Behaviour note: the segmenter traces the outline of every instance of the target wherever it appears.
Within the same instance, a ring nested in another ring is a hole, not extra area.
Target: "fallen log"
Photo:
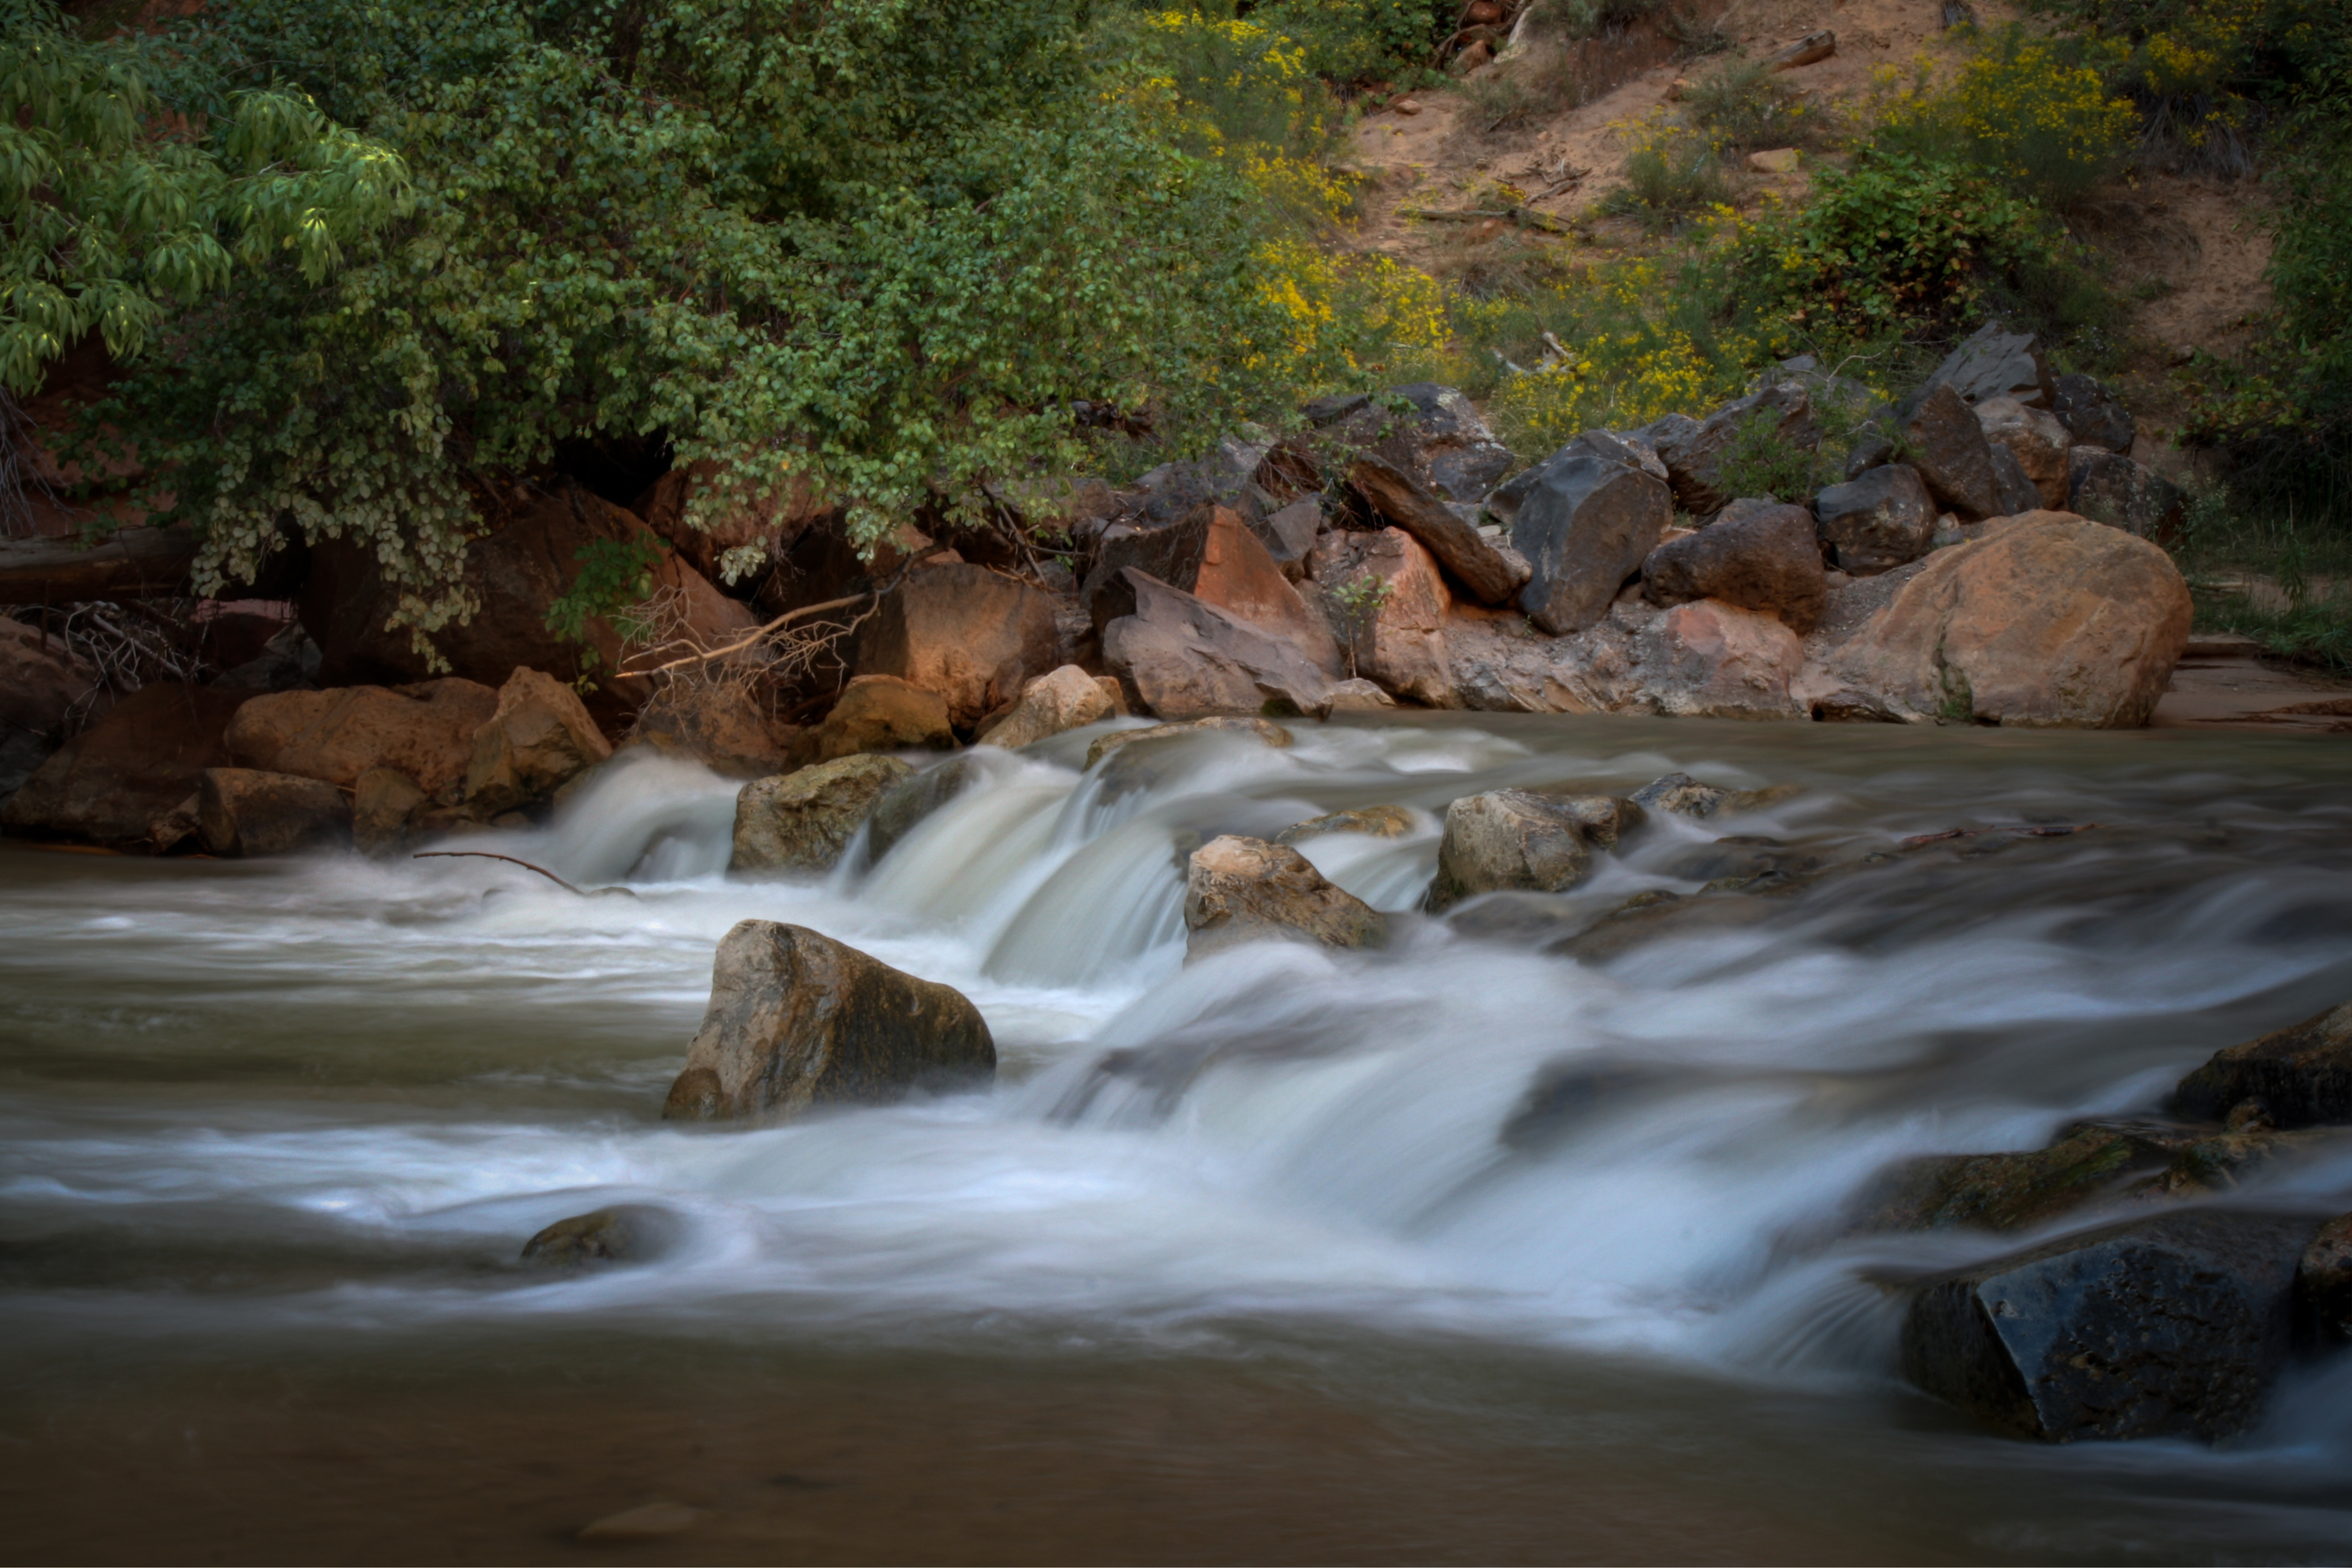
[[[0,604],[61,604],[89,601],[181,594],[199,543],[192,534],[177,529],[140,528],[121,529],[103,543],[87,549],[67,539],[0,539]]]

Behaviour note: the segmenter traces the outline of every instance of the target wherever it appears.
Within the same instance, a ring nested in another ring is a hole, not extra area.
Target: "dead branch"
[[[411,858],[486,858],[517,865],[546,878],[578,896],[592,896],[589,893],[545,868],[512,856],[489,852],[475,851],[415,852]],[[628,893],[626,889],[603,889],[597,891]]]
[[[1493,209],[1470,208],[1463,209],[1399,208],[1398,216],[1441,222],[1474,222],[1487,219],[1504,219],[1518,226],[1565,235],[1572,233],[1570,226],[1561,220],[1520,204],[1506,208]]]

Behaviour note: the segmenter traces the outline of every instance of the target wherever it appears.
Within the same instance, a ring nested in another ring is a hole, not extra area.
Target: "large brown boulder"
[[[1972,409],[1948,383],[1936,382],[1913,396],[1899,411],[1900,426],[1910,461],[1937,503],[1957,514],[1961,520],[1973,522],[2001,514],[2000,493],[1989,441]]]
[[[402,771],[433,795],[463,779],[473,756],[476,733],[499,710],[499,692],[474,681],[452,677],[395,688],[367,686],[257,695],[240,707],[225,734],[229,752],[240,768],[320,779],[349,789],[372,768]]]
[[[891,675],[864,675],[850,680],[822,723],[800,733],[792,743],[791,753],[794,766],[830,761],[864,753],[917,749],[950,749],[956,743],[945,696]]]
[[[93,841],[101,844],[146,847],[152,825],[194,792],[204,769],[232,764],[223,733],[250,693],[156,684],[134,693],[49,758],[0,810],[0,829],[20,836]]]
[[[205,769],[199,785],[197,812],[204,846],[208,852],[220,857],[253,857],[281,853],[300,848],[349,841],[352,826],[352,803],[336,785],[314,778],[236,768]]]
[[[1804,648],[1795,632],[1773,615],[1707,599],[1677,605],[1647,626],[1636,640],[1638,688],[1643,706],[1673,716],[1744,718],[1802,718],[1808,708],[1791,695],[1791,686],[1806,664]]]
[[[98,685],[98,674],[57,640],[46,638],[37,628],[0,616],[0,732],[12,728],[47,734],[57,730],[69,709]]]
[[[624,744],[696,761],[722,776],[747,779],[771,776],[785,769],[795,729],[774,722],[752,693],[731,682],[677,682],[661,689],[637,714]]]
[[[634,515],[583,490],[570,486],[519,503],[470,547],[461,582],[479,604],[470,621],[432,632],[430,640],[448,668],[436,671],[407,629],[385,628],[401,600],[364,548],[348,541],[326,541],[316,548],[301,600],[301,621],[320,643],[322,685],[413,684],[446,673],[496,686],[519,666],[542,670],[567,683],[586,675],[594,685],[586,697],[593,712],[618,722],[653,695],[650,680],[618,674],[627,653],[620,631],[601,618],[588,622],[586,645],[566,641],[546,624],[549,608],[572,587],[581,571],[577,552],[593,543],[654,538]],[[701,573],[673,553],[652,573],[655,591],[670,591],[680,618],[679,634],[717,648],[754,630],[759,622],[748,607],[719,592]]]
[[[2120,531],[2066,513],[2039,512],[2000,521],[1977,540],[1936,552],[1856,633],[1831,651],[1824,662],[1840,695],[1877,716],[1906,722],[1947,720],[2019,726],[2128,728],[2146,724],[2187,643],[2192,613],[2188,588],[2165,551]]]
[[[982,1086],[995,1072],[995,1049],[985,1021],[969,999],[949,987],[914,977],[811,929],[751,919],[733,926],[718,946],[709,1008],[663,1108],[668,1120],[782,1120],[822,1106],[889,1103],[919,1088],[953,1089]]]
[[[1017,697],[1026,681],[1055,667],[1056,643],[1052,598],[1040,590],[972,563],[943,562],[918,567],[887,595],[855,635],[852,665],[859,674],[893,675],[944,697],[952,725],[965,730]]]
[[[1453,601],[1433,557],[1401,528],[1372,532],[1334,532],[1318,543],[1312,559],[1313,579],[1327,594],[1335,593],[1366,573],[1384,585],[1378,605],[1349,624],[1343,611],[1339,616],[1351,640],[1354,668],[1386,690],[1429,707],[1454,706],[1453,678],[1445,635],[1446,616]]]
[[[725,555],[752,546],[775,561],[809,527],[828,516],[828,502],[803,476],[785,475],[769,494],[742,500],[728,497],[719,480],[719,464],[706,460],[664,475],[635,499],[632,510],[703,577],[715,584],[725,581]],[[705,503],[699,527],[688,519],[688,510],[699,497]]]
[[[1310,941],[1330,947],[1353,948],[1377,945],[1386,936],[1385,917],[1326,880],[1296,849],[1249,838],[1223,835],[1194,852],[1188,861],[1184,907],[1188,960],[1248,942],[1267,938]]]
[[[1822,550],[1812,514],[1801,506],[1773,505],[1661,544],[1643,563],[1643,591],[1653,603],[1666,607],[1707,599],[1776,616],[1801,636],[1820,622],[1826,591]]]
[[[737,797],[730,871],[736,873],[821,873],[836,864],[884,792],[915,770],[896,758],[859,754],[801,768],[795,772],[747,784]]]
[[[1584,631],[1602,619],[1623,583],[1635,575],[1673,520],[1674,498],[1665,482],[1643,463],[1639,453],[1603,433],[1588,433],[1540,465],[1518,502],[1512,527],[1512,542],[1533,570],[1518,601],[1538,627],[1556,636]]]
[[[539,670],[516,669],[499,692],[494,713],[476,732],[466,776],[466,804],[482,816],[493,816],[546,798],[580,773],[609,758],[613,752],[573,689]]]
[[[2352,1122],[2352,1003],[2346,1003],[2302,1022],[2220,1051],[2179,1083],[2172,1101],[2173,1110],[2183,1115],[2218,1120],[2247,1099],[2260,1098],[2269,1119],[2281,1128]]]
[[[1104,635],[1104,660],[1112,672],[1130,683],[1144,705],[1157,717],[1178,719],[1261,712],[1270,702],[1298,713],[1318,715],[1328,710],[1333,681],[1290,643],[1130,568],[1127,578],[1137,597],[1137,612],[1111,622]]]

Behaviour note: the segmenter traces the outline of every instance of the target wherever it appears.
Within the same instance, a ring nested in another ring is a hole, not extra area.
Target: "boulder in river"
[[[239,767],[320,779],[349,789],[370,768],[394,768],[414,779],[429,794],[436,795],[467,777],[478,731],[500,711],[501,692],[474,681],[450,677],[397,687],[353,686],[320,691],[298,690],[255,695],[239,708],[225,732],[227,747]]]
[[[1918,1231],[1962,1228],[2010,1231],[2042,1224],[2116,1191],[2131,1177],[2165,1167],[2193,1135],[2113,1124],[2094,1124],[2077,1129],[2042,1150],[1978,1155],[1937,1155],[1906,1160],[1882,1177],[1862,1202],[1857,1227],[1869,1230]]]
[[[1583,880],[1589,871],[1591,852],[1586,818],[1602,811],[1601,796],[1586,800],[1505,789],[1457,799],[1447,807],[1436,873],[1425,896],[1424,908],[1437,914],[1477,894],[1509,889],[1559,893]]]
[[[2179,1114],[2218,1120],[2245,1101],[2259,1098],[2272,1124],[2284,1128],[2352,1122],[2352,1002],[2347,1002],[2304,1021],[2221,1051],[2180,1082],[2172,1097],[2171,1109]]]
[[[819,873],[834,867],[886,789],[914,772],[907,763],[893,758],[861,753],[745,785],[737,797],[730,871],[736,873]]]
[[[385,857],[405,847],[412,826],[431,798],[415,780],[394,768],[376,768],[362,774],[354,786],[352,805],[352,823],[354,846],[363,854]]]
[[[623,1204],[557,1220],[534,1234],[521,1249],[520,1260],[545,1268],[576,1269],[583,1266],[643,1260],[667,1238],[676,1222],[657,1208]]]
[[[1828,652],[1822,664],[1838,698],[1894,720],[2100,728],[2137,727],[2147,723],[2188,641],[2192,612],[2188,587],[2164,550],[2121,531],[2064,513],[2037,512],[1999,521],[1973,541],[1937,551],[1857,632]]]
[[[820,1106],[888,1103],[919,1088],[954,1089],[979,1086],[993,1077],[997,1059],[989,1029],[976,1007],[952,988],[918,978],[811,929],[768,921],[746,920],[734,926],[718,946],[709,1005],[663,1110],[667,1120],[782,1119]]]
[[[1112,716],[1115,706],[1100,682],[1076,664],[1066,664],[1028,682],[1012,709],[979,735],[976,743],[1012,750]]]
[[[1644,594],[1653,603],[1669,607],[1706,598],[1777,617],[1800,636],[1811,631],[1821,620],[1826,591],[1822,549],[1812,513],[1801,506],[1769,504],[1659,545],[1642,564]]]
[[[2046,1442],[2188,1435],[2210,1442],[2242,1432],[2254,1421],[2291,1346],[2293,1293],[2298,1264],[2315,1228],[2309,1219],[2203,1209],[2175,1212],[2062,1239],[1915,1283],[1900,1336],[1903,1371],[1921,1389],[2007,1429]]]
[[[1628,798],[1631,804],[1642,810],[1701,818],[1756,809],[1790,798],[1797,792],[1792,786],[1773,786],[1755,790],[1738,790],[1698,781],[1685,773],[1668,773],[1641,788]]]
[[[220,857],[257,857],[349,840],[352,827],[352,807],[342,791],[331,783],[301,776],[234,768],[205,768],[197,791],[197,815],[205,851]]]
[[[223,732],[250,693],[159,683],[147,685],[123,700],[43,762],[0,810],[0,828],[15,835],[145,849],[154,823],[196,791],[204,769],[231,765]]]
[[[894,675],[945,698],[950,723],[964,730],[1017,697],[1026,681],[1055,667],[1056,641],[1052,597],[1041,590],[972,563],[942,561],[919,566],[885,597],[855,635],[852,665],[861,674]]]
[[[474,734],[471,758],[466,774],[466,804],[474,813],[489,818],[544,799],[577,775],[611,757],[612,749],[572,688],[541,671],[519,667],[499,691],[495,712]]]
[[[2298,1264],[2296,1287],[2299,1311],[2307,1338],[2322,1345],[2339,1346],[2352,1341],[2352,1213],[2326,1221],[2308,1244]]]
[[[1331,812],[1297,823],[1277,832],[1274,843],[1292,846],[1316,837],[1335,833],[1363,835],[1382,838],[1399,838],[1413,831],[1417,824],[1414,813],[1391,804]]]
[[[1223,835],[1201,847],[1189,857],[1183,909],[1188,936],[1188,960],[1251,941],[1270,938],[1312,941],[1329,947],[1354,948],[1380,945],[1386,934],[1386,918],[1324,878],[1296,849],[1249,838]]]
[[[1869,469],[1853,480],[1823,489],[1814,500],[1818,536],[1831,549],[1837,567],[1851,575],[1874,575],[1927,555],[1937,520],[1935,504],[1916,469],[1903,464],[1889,464]]]

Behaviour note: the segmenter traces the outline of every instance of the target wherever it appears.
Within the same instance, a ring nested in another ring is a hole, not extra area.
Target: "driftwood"
[[[1475,529],[1406,473],[1381,458],[1360,457],[1349,468],[1348,481],[1378,513],[1420,543],[1482,603],[1498,606],[1511,603],[1529,576],[1526,563],[1515,556],[1506,556]]]
[[[490,852],[474,851],[416,852],[411,858],[485,858],[517,865],[546,878],[576,895],[585,897],[618,894],[634,898],[635,894],[629,889],[615,886],[585,891],[549,870],[516,857]]]
[[[197,541],[186,532],[149,528],[123,528],[106,542],[87,549],[63,539],[0,539],[0,603],[54,604],[179,593],[196,552]]]

